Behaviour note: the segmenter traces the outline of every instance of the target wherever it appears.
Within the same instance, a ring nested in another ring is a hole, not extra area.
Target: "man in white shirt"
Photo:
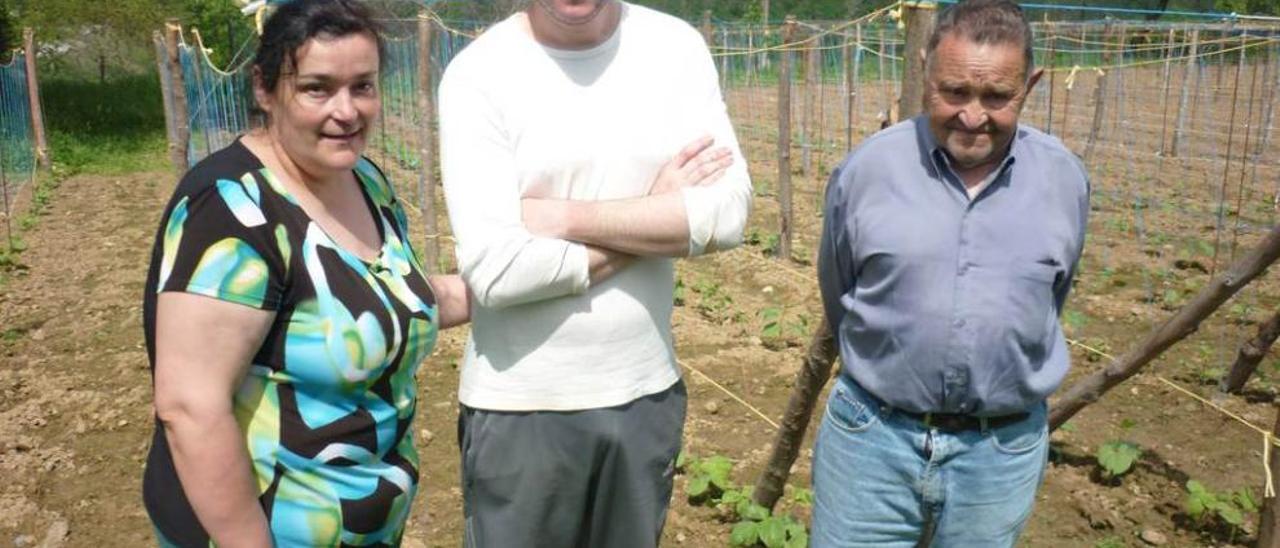
[[[674,459],[679,451],[686,401],[670,333],[674,280],[672,258],[729,249],[739,244],[750,206],[751,184],[720,93],[714,63],[698,32],[682,21],[650,9],[615,0],[533,0],[528,8],[491,27],[449,64],[439,90],[444,184],[461,272],[475,296],[472,337],[467,346],[459,394],[462,407],[459,425],[468,546],[656,546],[671,493]]]

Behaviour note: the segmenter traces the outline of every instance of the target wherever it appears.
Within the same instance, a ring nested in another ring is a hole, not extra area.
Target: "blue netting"
[[[11,194],[18,185],[30,179],[35,163],[35,150],[33,132],[30,117],[30,109],[25,64],[21,53],[15,53],[8,65],[0,65],[0,177],[5,184],[7,193]]]

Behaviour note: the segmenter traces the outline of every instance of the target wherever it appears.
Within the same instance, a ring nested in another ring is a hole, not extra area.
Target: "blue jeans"
[[[1037,488],[1041,482],[1047,458],[1048,439],[1045,403],[1034,406],[1026,420],[994,428],[948,433],[924,426],[921,422],[883,405],[842,374],[830,395],[814,448],[813,469],[814,502],[811,542],[815,548],[863,546],[1012,547],[1032,510]]]

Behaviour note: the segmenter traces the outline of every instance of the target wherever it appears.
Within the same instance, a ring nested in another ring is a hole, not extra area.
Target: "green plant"
[[[804,525],[788,514],[771,512],[754,501],[752,487],[733,484],[731,474],[734,464],[730,459],[718,455],[702,458],[691,456],[682,452],[677,459],[676,468],[686,474],[685,493],[691,503],[709,505],[725,511],[734,524],[730,532],[730,546],[746,547],[763,546],[767,548],[805,548],[808,544],[808,534]],[[807,489],[796,489],[790,498],[794,505],[812,505],[812,492]]]
[[[1122,538],[1112,535],[1099,540],[1094,543],[1094,548],[1125,548],[1126,545]]]
[[[1188,515],[1201,527],[1208,525],[1211,520],[1217,519],[1226,524],[1232,530],[1232,537],[1243,526],[1246,513],[1255,513],[1261,508],[1252,490],[1246,487],[1236,491],[1215,492],[1194,479],[1186,482],[1187,497],[1184,505]]]
[[[1098,449],[1096,457],[1103,477],[1109,480],[1120,477],[1130,471],[1142,452],[1139,446],[1130,442],[1114,440],[1102,444]]]

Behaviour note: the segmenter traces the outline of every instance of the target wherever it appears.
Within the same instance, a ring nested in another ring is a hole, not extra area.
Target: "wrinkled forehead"
[[[941,37],[936,47],[928,53],[926,60],[926,74],[930,77],[960,77],[979,80],[1000,80],[1009,79],[1020,80],[1029,75],[1029,68],[1021,45],[1004,40],[996,41],[979,41],[959,33],[949,33]]]

